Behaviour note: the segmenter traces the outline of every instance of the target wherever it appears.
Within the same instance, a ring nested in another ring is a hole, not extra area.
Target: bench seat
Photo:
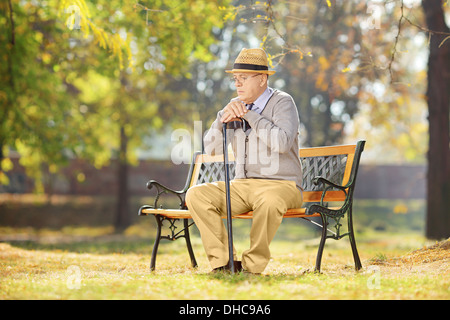
[[[190,216],[189,210],[177,209],[160,209],[146,208],[141,210],[141,215],[160,215],[170,219],[192,219],[191,214]],[[288,209],[286,213],[284,214],[284,218],[289,218],[302,217],[306,218],[315,217],[320,217],[320,213],[315,213],[308,215],[306,213],[306,208],[296,208],[294,209]],[[248,212],[244,213],[234,216],[233,218],[238,219],[251,219],[253,211]],[[339,209],[339,207],[334,207],[334,209]]]

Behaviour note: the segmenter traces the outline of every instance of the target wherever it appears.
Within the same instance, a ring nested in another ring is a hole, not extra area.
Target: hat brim
[[[225,70],[226,73],[260,73],[270,75],[272,75],[276,73],[276,71],[270,70],[258,70],[240,69],[233,69],[231,70]]]

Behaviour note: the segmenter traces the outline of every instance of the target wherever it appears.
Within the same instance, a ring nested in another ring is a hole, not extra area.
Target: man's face
[[[247,104],[252,103],[263,93],[267,86],[267,76],[263,74],[253,73],[234,73],[233,78],[235,79],[235,83],[237,94],[240,100]]]

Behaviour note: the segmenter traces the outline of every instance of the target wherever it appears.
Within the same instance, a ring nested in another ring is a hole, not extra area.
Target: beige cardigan
[[[299,117],[295,103],[290,95],[276,89],[261,114],[250,110],[242,117],[250,123],[251,129],[245,132],[240,128],[227,130],[227,141],[231,142],[236,161],[235,179],[254,178],[289,180],[294,181],[300,190],[302,183],[302,169],[299,157]],[[205,152],[212,155],[223,154],[222,124],[220,120],[223,111],[219,111],[216,119],[205,136],[204,140]]]

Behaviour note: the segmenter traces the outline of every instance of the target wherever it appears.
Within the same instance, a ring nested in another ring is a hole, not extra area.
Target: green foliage
[[[37,190],[43,191],[43,172],[55,172],[72,157],[86,158],[99,168],[119,156],[119,147],[123,141],[130,151],[142,145],[142,137],[148,135],[150,128],[160,128],[162,124],[177,120],[177,99],[162,82],[163,72],[188,75],[189,66],[194,60],[211,61],[209,46],[215,41],[211,31],[213,27],[221,27],[222,19],[217,7],[226,4],[226,0],[213,2],[193,1],[161,1],[151,2],[152,9],[140,4],[128,4],[121,1],[98,1],[94,3],[81,0],[54,0],[43,2],[24,1],[12,3],[11,8],[6,1],[1,3],[0,22],[7,28],[0,36],[0,105],[0,156],[1,162],[0,181],[7,184],[6,170],[12,168],[7,160],[11,149],[18,152],[29,176],[35,178]],[[175,110],[171,113],[160,113],[161,105],[170,99],[174,102],[169,106]],[[136,162],[136,155],[132,152],[123,151],[129,162]],[[122,128],[125,135],[120,134]]]
[[[19,151],[30,176],[36,178],[38,190],[43,191],[43,172],[56,172],[72,157],[86,158],[99,168],[114,158],[119,158],[121,139],[126,139],[128,163],[136,163],[135,148],[152,148],[151,135],[170,125],[192,127],[192,121],[203,120],[205,130],[216,113],[233,94],[232,87],[222,71],[242,47],[258,44],[268,51],[271,65],[279,71],[269,80],[272,86],[285,90],[293,95],[299,109],[304,145],[322,145],[342,142],[344,135],[350,133],[351,137],[371,137],[366,153],[379,154],[378,146],[387,152],[389,159],[420,162],[424,159],[427,127],[422,93],[425,74],[412,67],[405,48],[422,49],[426,43],[417,42],[417,30],[402,28],[396,63],[392,66],[397,81],[388,85],[389,73],[385,68],[390,57],[399,10],[396,3],[385,5],[379,28],[362,27],[369,18],[367,3],[352,1],[319,2],[315,1],[292,2],[252,1],[142,1],[131,3],[120,1],[51,0],[44,2],[28,1],[0,3],[0,23],[7,27],[0,35],[0,140],[1,160],[0,181],[7,183],[5,172],[11,169],[10,151]],[[121,137],[121,128],[126,135]]]

